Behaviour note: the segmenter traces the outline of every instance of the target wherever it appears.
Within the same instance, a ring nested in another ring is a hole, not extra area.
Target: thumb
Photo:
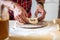
[[[39,16],[38,15],[38,11],[36,9],[35,13],[35,17]]]

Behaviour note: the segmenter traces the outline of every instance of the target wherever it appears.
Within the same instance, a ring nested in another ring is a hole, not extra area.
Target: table
[[[58,24],[51,25],[54,23],[50,22],[49,25],[49,26],[43,28],[33,29],[26,29],[15,27],[14,24],[16,21],[10,21],[9,24],[10,28],[9,26],[9,30],[10,40],[60,40],[59,36],[60,38],[60,32],[58,31],[59,29],[57,25]]]

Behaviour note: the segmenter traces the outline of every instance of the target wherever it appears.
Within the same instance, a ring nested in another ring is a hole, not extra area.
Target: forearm
[[[44,5],[45,1],[46,0],[35,0],[38,2],[42,2]]]

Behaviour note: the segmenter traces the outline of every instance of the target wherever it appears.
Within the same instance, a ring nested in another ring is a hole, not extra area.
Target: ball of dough
[[[37,24],[38,23],[38,19],[36,18],[30,18],[28,19],[30,24]]]

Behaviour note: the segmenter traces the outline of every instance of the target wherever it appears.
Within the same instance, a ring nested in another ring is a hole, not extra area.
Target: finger
[[[41,21],[45,18],[45,14],[44,14],[37,19],[40,21]]]
[[[27,18],[28,16],[27,12],[23,9],[24,12],[21,13],[25,13],[24,14]]]
[[[21,11],[19,15],[24,17],[28,17],[28,15],[25,11],[23,12]]]
[[[26,11],[22,12],[25,17],[28,17],[28,15]]]
[[[20,15],[19,13],[19,17],[24,21],[25,15],[24,17],[25,13],[24,12],[24,15],[22,11]]]
[[[36,10],[35,13],[35,17],[39,16],[38,15],[38,10]]]
[[[41,15],[39,18],[39,20],[43,20],[45,18],[46,12],[46,11],[42,9],[43,10],[39,10],[39,12]]]
[[[17,16],[17,20],[21,23],[25,23],[21,17],[19,16]]]
[[[28,17],[28,15],[29,14],[25,13],[25,16]]]
[[[21,12],[21,16],[19,13],[19,15],[26,24],[28,22],[27,18],[25,14],[27,14],[25,12]]]
[[[25,16],[23,12],[22,14],[24,16],[21,16],[26,23],[28,23],[29,22],[27,18],[29,18]]]
[[[25,23],[21,17],[22,13],[22,11],[20,11],[20,12],[16,17],[17,20],[22,23]]]
[[[41,21],[46,17],[43,16],[41,17],[39,17],[38,20]]]
[[[39,9],[38,12],[39,13],[42,15],[45,15],[46,13],[47,12],[43,9]]]
[[[19,21],[18,17],[16,15],[15,19],[18,21]]]

